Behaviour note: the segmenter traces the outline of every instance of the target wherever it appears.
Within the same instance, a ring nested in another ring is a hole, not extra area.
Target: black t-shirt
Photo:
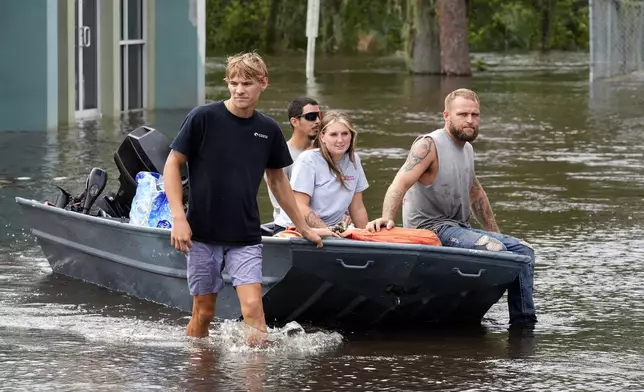
[[[256,110],[250,118],[240,118],[229,112],[222,100],[197,107],[188,114],[170,147],[188,157],[189,201],[187,216],[193,235],[192,239],[200,242],[237,245],[253,245],[261,242],[260,220],[257,199],[260,183],[266,168],[283,168],[293,163],[287,144],[280,127],[272,118]]]

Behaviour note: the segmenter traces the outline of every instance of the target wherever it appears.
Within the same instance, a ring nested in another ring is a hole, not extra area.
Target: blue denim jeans
[[[483,250],[500,251],[508,251],[518,254],[529,256],[531,261],[523,267],[517,278],[508,286],[508,301],[510,324],[521,323],[533,323],[537,321],[533,297],[533,284],[535,257],[534,250],[525,242],[514,237],[477,229],[442,225],[435,231],[444,246]]]

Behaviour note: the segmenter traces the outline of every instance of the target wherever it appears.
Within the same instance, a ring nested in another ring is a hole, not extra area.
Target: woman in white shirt
[[[325,228],[334,226],[341,222],[348,211],[354,226],[364,229],[368,221],[368,217],[361,193],[368,188],[368,183],[358,155],[355,150],[357,132],[346,114],[340,111],[329,111],[324,114],[315,143],[317,147],[303,152],[294,163],[290,182],[294,192],[297,203],[307,222],[312,227]],[[287,215],[282,211],[275,220],[276,232],[293,225]]]

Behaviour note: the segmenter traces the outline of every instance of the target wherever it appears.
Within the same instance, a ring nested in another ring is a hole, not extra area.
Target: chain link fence
[[[590,0],[590,81],[638,72],[644,72],[644,0]]]

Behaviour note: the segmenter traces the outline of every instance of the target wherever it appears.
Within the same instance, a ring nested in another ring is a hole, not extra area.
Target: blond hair
[[[471,100],[480,105],[479,99],[477,95],[474,91],[468,89],[462,88],[454,91],[447,95],[445,99],[445,110],[447,111],[451,102],[455,100],[458,97],[462,97],[466,99]]]
[[[339,182],[345,187],[347,187],[343,174],[337,164],[332,158],[325,144],[321,142],[321,138],[329,126],[335,123],[340,123],[346,126],[351,133],[351,140],[350,145],[346,153],[349,154],[349,160],[355,165],[355,147],[357,140],[357,133],[347,114],[338,110],[333,110],[324,113],[320,126],[320,130],[315,141],[314,146],[319,148],[322,155],[328,165],[330,170],[334,173]]]
[[[263,79],[268,77],[268,70],[261,56],[255,52],[249,52],[245,53],[241,53],[227,57],[226,66],[226,75],[224,80],[227,81],[232,78],[238,76],[244,79],[254,79],[261,82]]]

